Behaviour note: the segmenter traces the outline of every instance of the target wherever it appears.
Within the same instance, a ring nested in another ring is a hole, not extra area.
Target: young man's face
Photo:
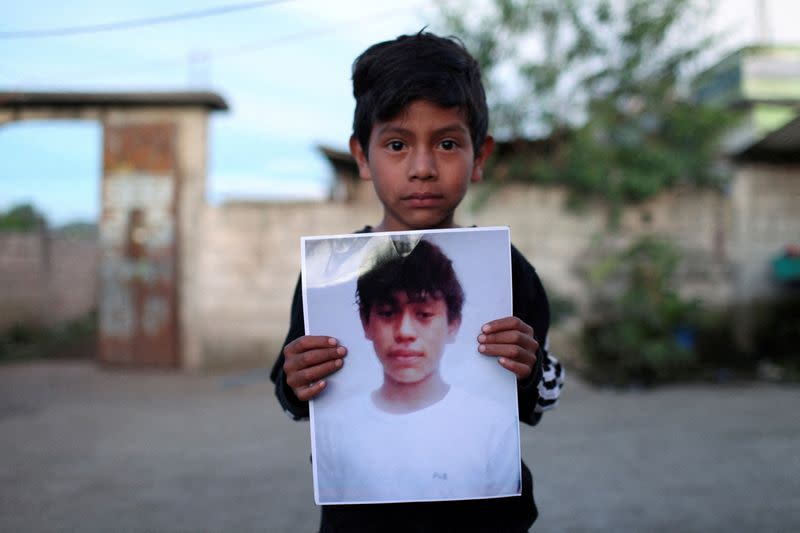
[[[413,101],[399,116],[385,122],[375,122],[371,132],[367,156],[356,139],[351,137],[350,145],[351,151],[358,164],[361,178],[372,181],[384,209],[384,216],[380,230],[395,231],[453,227],[454,212],[466,193],[468,183],[481,180],[484,164],[493,147],[493,140],[489,136],[476,158],[467,122],[457,108],[445,108],[424,100]]]
[[[366,338],[372,341],[377,356],[383,367],[385,380],[390,380],[397,384],[412,384],[421,382],[438,373],[439,365],[446,344],[453,341],[460,325],[460,320],[448,321],[446,301],[428,296],[419,300],[411,300],[404,291],[394,291],[391,302],[376,305],[371,308],[368,320],[363,322]]]

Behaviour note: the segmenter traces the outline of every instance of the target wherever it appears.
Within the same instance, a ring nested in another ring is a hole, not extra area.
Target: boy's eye
[[[441,148],[447,151],[454,150],[457,146],[457,145],[456,141],[447,139],[449,140],[445,140],[440,143]]]
[[[395,310],[393,308],[389,307],[383,307],[385,308],[380,308],[376,309],[376,313],[379,317],[384,319],[391,318],[394,314]]]
[[[388,144],[389,150],[397,152],[402,150],[406,146],[405,145],[402,141],[398,141],[397,140],[393,141],[390,141]]]
[[[428,310],[422,309],[421,309],[416,312],[417,317],[422,320],[426,320],[431,318],[434,314],[434,313]]]

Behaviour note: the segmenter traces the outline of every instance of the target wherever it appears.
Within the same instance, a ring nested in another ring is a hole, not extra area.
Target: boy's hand
[[[485,355],[498,357],[498,362],[505,368],[515,374],[518,380],[523,380],[531,374],[535,363],[539,344],[534,337],[533,329],[527,324],[518,318],[511,316],[492,321],[484,325],[477,339],[479,343],[478,351]]]
[[[338,370],[343,366],[343,358],[347,352],[346,348],[340,345],[335,338],[323,336],[302,336],[289,343],[284,349],[285,361],[283,367],[286,377],[286,382],[292,389],[298,399],[302,401],[307,401],[318,395],[326,385],[324,378]]]

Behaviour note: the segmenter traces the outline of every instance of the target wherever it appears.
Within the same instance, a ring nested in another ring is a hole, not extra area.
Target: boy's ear
[[[371,336],[371,334],[368,327],[368,318],[366,319],[359,313],[360,315],[362,327],[364,331],[365,338],[370,341],[373,340]]]
[[[487,136],[482,145],[474,161],[472,174],[470,177],[470,181],[474,183],[481,181],[483,177],[483,172],[485,164],[492,152],[495,144],[492,136]]]
[[[366,155],[360,143],[354,135],[352,135],[349,141],[349,145],[351,154],[355,160],[359,170],[360,177],[365,180],[371,180],[371,175]]]
[[[461,322],[460,318],[448,322],[448,332],[447,343],[453,343],[460,328]]]

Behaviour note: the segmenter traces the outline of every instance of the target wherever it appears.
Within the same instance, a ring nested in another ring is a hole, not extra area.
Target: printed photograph
[[[520,449],[515,376],[478,351],[477,338],[483,323],[512,314],[509,228],[466,228],[462,229],[363,234],[302,238],[304,311],[307,335],[332,335],[349,349],[342,369],[330,377],[323,393],[311,402],[311,436],[315,499],[318,504],[355,504],[496,498],[520,494]]]

